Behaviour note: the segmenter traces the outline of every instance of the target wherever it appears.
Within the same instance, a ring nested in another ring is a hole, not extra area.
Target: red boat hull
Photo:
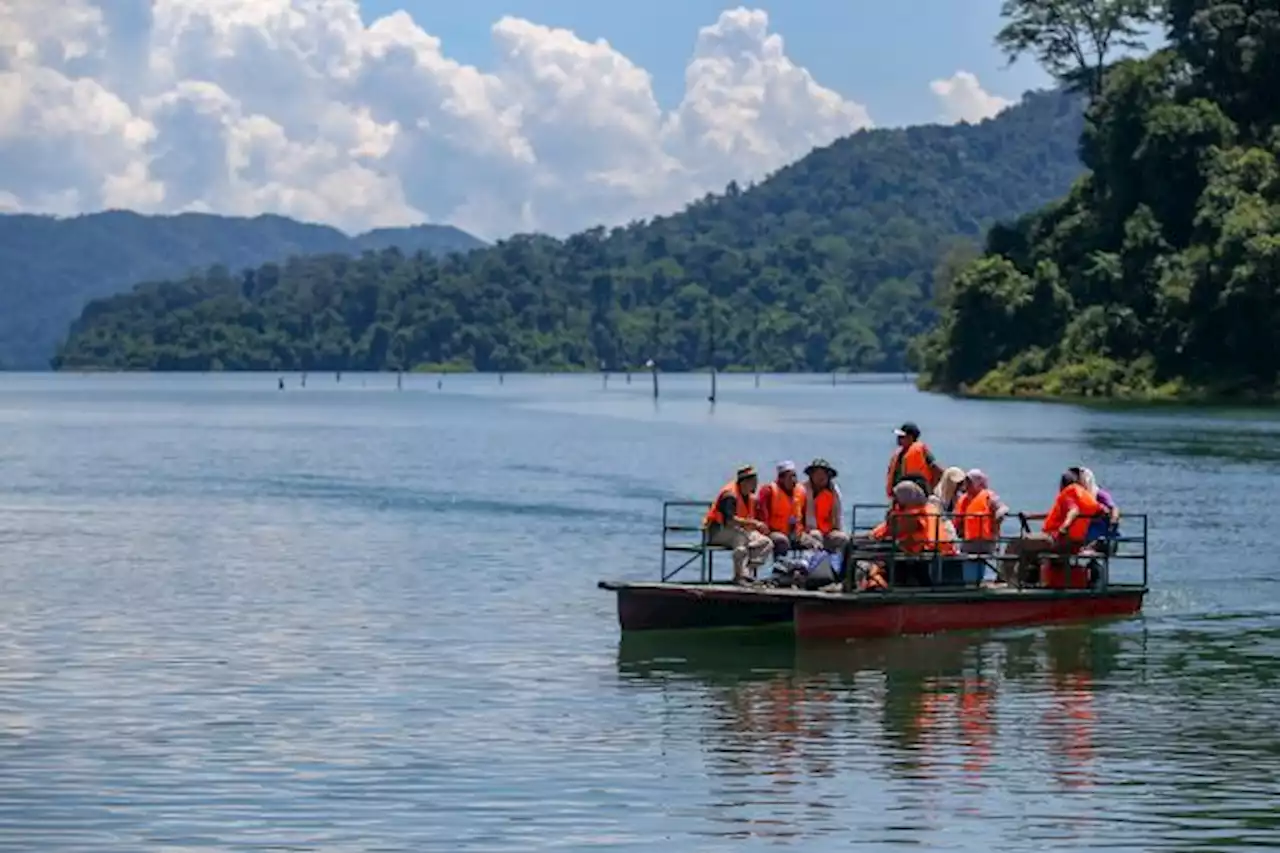
[[[929,601],[924,595],[914,601],[874,603],[846,598],[828,601],[797,601],[794,607],[794,630],[797,637],[804,639],[839,640],[890,636],[904,634],[930,634],[945,631],[979,629],[1078,621],[1136,615],[1141,609],[1144,591],[1139,589],[1101,592],[1063,592],[1045,595],[1041,591],[1015,592],[965,600]]]
[[[664,583],[633,584],[601,582],[601,588],[616,592],[619,623],[624,632],[726,628],[781,628],[803,639],[839,640],[1087,620],[1134,615],[1140,611],[1146,590],[1143,586],[1113,587],[1107,590],[987,589],[892,591],[882,593],[838,594],[770,589],[744,589],[731,586]]]

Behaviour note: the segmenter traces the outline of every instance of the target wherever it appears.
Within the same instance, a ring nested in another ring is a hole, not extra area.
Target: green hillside
[[[1063,199],[1013,224],[991,231],[986,254],[958,275],[944,319],[928,343],[924,386],[940,390],[1011,396],[1153,398],[1274,398],[1279,391],[1280,351],[1274,344],[1280,321],[1280,102],[1275,96],[1280,77],[1280,0],[1242,4],[1217,0],[1170,0],[1152,6],[1168,36],[1168,46],[1146,59],[1121,62],[1109,70],[1090,110],[1080,149],[1089,171]]]
[[[224,270],[148,287],[88,305],[54,364],[62,368],[197,369],[376,369],[444,364],[483,370],[567,369],[644,363],[651,356],[669,371],[715,364],[776,370],[901,369],[911,340],[935,322],[934,270],[948,268],[959,247],[976,246],[990,223],[1017,216],[1065,192],[1081,171],[1075,145],[1083,122],[1079,99],[1054,92],[1032,94],[996,118],[975,125],[931,126],[861,132],[816,151],[751,188],[731,184],[722,195],[705,197],[680,213],[611,230],[596,228],[563,240],[521,235],[463,257],[440,259],[390,252],[353,259],[322,256],[262,267],[243,277]]]
[[[352,238],[331,227],[297,222],[280,216],[261,216],[250,219],[197,214],[170,216],[143,216],[131,212],[113,211],[65,219],[28,215],[0,215],[0,366],[44,370],[68,327],[90,300],[122,292],[140,281],[173,278],[220,263],[236,270],[299,254],[351,253],[397,245],[408,251],[465,251],[485,244],[452,227],[432,225],[374,231]]]

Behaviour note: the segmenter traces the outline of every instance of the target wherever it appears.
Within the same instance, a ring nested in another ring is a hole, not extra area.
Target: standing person
[[[894,487],[900,482],[913,476],[921,477],[926,481],[926,492],[933,490],[941,480],[943,472],[928,446],[921,440],[919,427],[914,422],[907,422],[894,431],[898,446],[891,457],[886,475],[885,494],[892,500]]]
[[[785,556],[800,534],[800,523],[802,508],[802,490],[798,483],[796,464],[790,461],[784,461],[777,464],[775,481],[765,484],[758,492],[755,517],[767,526],[767,534],[772,542],[775,557]]]
[[[802,547],[811,550],[823,549],[833,553],[841,553],[849,541],[849,534],[843,530],[841,521],[843,513],[842,496],[835,482],[838,472],[826,459],[816,458],[804,471],[808,480],[801,486],[801,498],[803,513],[801,525],[804,532],[800,539]]]
[[[746,585],[753,581],[757,570],[764,562],[772,548],[772,543],[767,534],[768,527],[755,517],[755,495],[758,479],[755,467],[748,465],[738,469],[734,480],[722,487],[705,516],[703,523],[705,542],[733,549],[734,583]]]

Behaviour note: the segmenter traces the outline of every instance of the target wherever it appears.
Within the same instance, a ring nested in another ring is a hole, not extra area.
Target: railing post
[[[1148,516],[1144,513],[1142,516],[1142,563],[1143,577],[1142,581],[1144,589],[1148,584]]]
[[[660,576],[662,582],[666,582],[668,578],[666,570],[667,564],[667,548],[668,544],[667,533],[669,514],[669,502],[664,501],[662,515],[662,534],[661,532],[662,550]]]

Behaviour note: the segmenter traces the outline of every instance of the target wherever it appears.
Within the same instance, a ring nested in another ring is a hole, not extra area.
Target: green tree
[[[1007,21],[994,39],[1011,63],[1029,52],[1050,73],[1062,83],[1088,93],[1092,100],[1101,94],[1105,69],[1118,51],[1142,48],[1142,25],[1152,21],[1157,8],[1154,0],[1005,0],[1000,14]]]
[[[937,330],[919,345],[927,387],[1001,394],[1149,396],[1177,394],[1280,397],[1280,351],[1270,344],[1280,323],[1280,108],[1274,96],[1280,67],[1280,0],[1243,4],[1229,0],[1169,0],[1163,12],[1171,43],[1146,59],[1123,61],[1113,68],[1088,111],[1080,150],[1089,170],[1063,199],[988,235],[986,255],[961,272]]]

